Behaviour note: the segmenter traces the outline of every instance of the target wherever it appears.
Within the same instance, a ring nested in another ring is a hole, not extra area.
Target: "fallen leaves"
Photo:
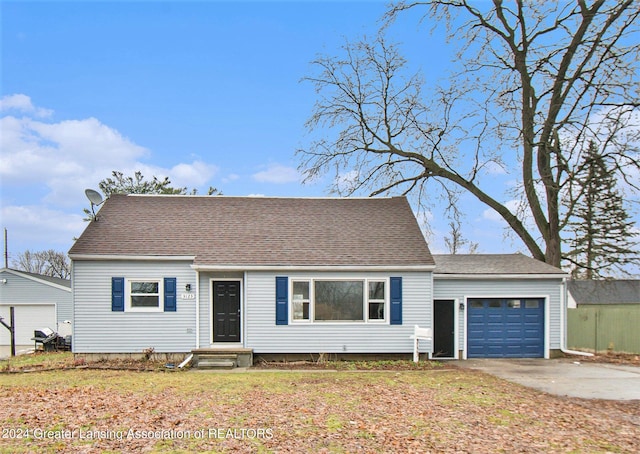
[[[449,369],[445,371],[312,372],[201,373],[119,372],[104,370],[74,370],[33,374],[0,376],[0,426],[4,429],[15,428],[31,429],[31,436],[19,439],[6,437],[3,444],[10,451],[37,452],[57,451],[85,453],[108,451],[145,452],[149,451],[284,452],[582,452],[635,452],[640,433],[640,402],[589,401],[556,397],[532,390],[471,370]],[[32,436],[37,428],[55,433],[72,433],[71,437],[50,438]]]
[[[575,361],[584,362],[589,362],[608,363],[624,365],[631,365],[640,366],[640,354],[633,354],[610,352],[605,353],[599,353],[592,356],[571,356],[577,360]]]

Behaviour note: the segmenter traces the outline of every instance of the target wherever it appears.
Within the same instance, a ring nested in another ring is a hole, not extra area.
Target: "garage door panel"
[[[14,305],[15,308],[14,313],[16,329],[16,345],[28,345],[33,344],[32,338],[34,334],[34,330],[47,327],[56,330],[56,317],[54,304],[46,305]],[[0,345],[10,345],[10,334],[8,330],[0,326]],[[6,323],[9,323],[10,317],[10,306],[0,306],[0,315],[4,318]]]
[[[483,299],[469,299],[468,310],[467,341],[468,357],[544,357],[544,299],[503,298],[485,298]]]

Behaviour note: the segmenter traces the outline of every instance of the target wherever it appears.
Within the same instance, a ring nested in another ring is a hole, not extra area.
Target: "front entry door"
[[[454,324],[455,316],[454,312],[456,303],[452,300],[434,300],[434,346],[433,357],[454,358],[454,341],[455,329]]]
[[[213,342],[240,342],[240,281],[214,281],[212,285],[213,289]]]

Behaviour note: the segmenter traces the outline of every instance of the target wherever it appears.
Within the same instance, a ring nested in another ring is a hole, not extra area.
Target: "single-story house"
[[[67,335],[71,334],[72,306],[71,281],[67,279],[56,278],[3,267],[0,271],[0,315],[6,323],[10,324],[10,307],[14,307],[16,350],[34,349],[34,330],[45,328]],[[4,351],[10,344],[10,332],[0,325],[0,346]]]
[[[199,349],[224,348],[247,349],[258,355],[358,354],[411,354],[414,325],[434,329],[433,342],[421,342],[421,352],[441,357],[549,357],[562,348],[565,272],[519,254],[464,256],[432,255],[406,198],[285,198],[206,196],[111,195],[71,249],[74,308],[74,352],[79,354],[138,353],[151,348],[160,353],[180,353]]]

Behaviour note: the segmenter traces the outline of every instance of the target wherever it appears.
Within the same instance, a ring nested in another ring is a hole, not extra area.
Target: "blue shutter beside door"
[[[402,277],[390,277],[390,325],[402,325]]]
[[[124,311],[124,277],[112,277],[112,311]]]
[[[288,325],[288,277],[276,276],[276,325]]]
[[[164,312],[175,312],[177,309],[177,301],[176,282],[176,278],[164,278]]]

